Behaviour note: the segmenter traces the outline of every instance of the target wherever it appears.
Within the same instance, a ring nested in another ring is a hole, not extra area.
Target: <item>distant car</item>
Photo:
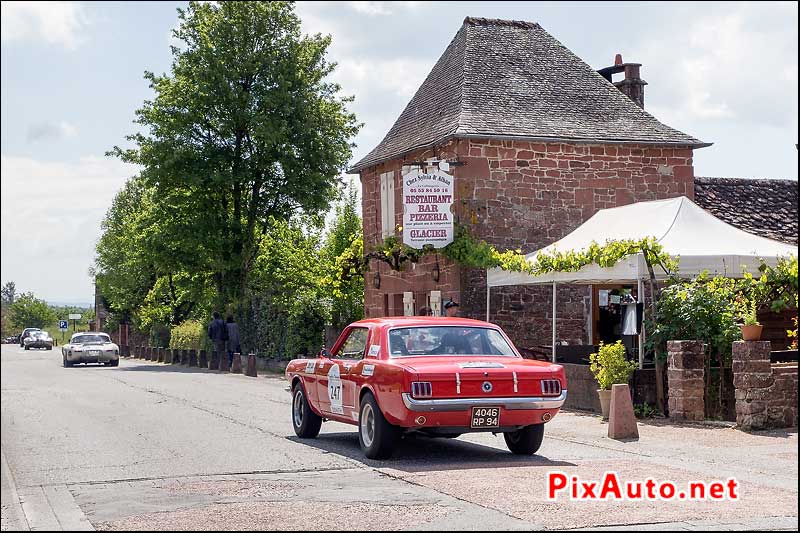
[[[523,359],[500,327],[483,321],[437,317],[392,317],[357,321],[345,329],[330,352],[324,349],[318,358],[291,360],[285,371],[292,395],[292,419],[295,432],[300,438],[313,438],[318,435],[323,419],[358,425],[360,446],[367,458],[376,459],[389,457],[398,438],[403,434],[419,433],[433,437],[456,437],[467,432],[503,433],[509,450],[515,454],[530,455],[539,450],[544,434],[544,424],[556,415],[566,399],[567,387],[564,367],[550,363]]]
[[[53,347],[53,339],[47,331],[32,331],[28,336],[23,339],[24,349],[27,350],[34,348],[44,348],[51,351]]]
[[[118,366],[119,362],[119,347],[115,344],[107,333],[95,332],[82,332],[73,334],[69,342],[62,347],[63,367],[70,367],[78,363],[98,363],[110,366]]]
[[[19,343],[20,347],[24,347],[24,339],[28,337],[32,332],[37,331],[41,331],[41,329],[39,328],[25,328],[19,337]]]

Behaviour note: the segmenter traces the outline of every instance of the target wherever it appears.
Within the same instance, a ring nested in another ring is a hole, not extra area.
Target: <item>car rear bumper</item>
[[[49,342],[33,342],[27,344],[28,349],[29,348],[52,348],[53,344]]]
[[[425,400],[414,399],[407,393],[402,394],[403,402],[408,411],[430,413],[467,411],[474,407],[493,407],[497,406],[509,411],[520,410],[541,410],[558,409],[564,404],[567,394],[567,390],[562,390],[560,395],[555,397],[512,397],[500,398],[496,397],[478,398],[435,399]]]
[[[109,354],[91,355],[80,353],[76,354],[74,353],[71,355],[66,355],[67,360],[72,363],[103,363],[118,360],[119,358],[118,354]]]

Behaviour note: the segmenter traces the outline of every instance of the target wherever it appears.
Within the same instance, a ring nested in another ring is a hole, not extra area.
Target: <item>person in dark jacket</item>
[[[232,364],[234,353],[238,353],[241,354],[240,340],[238,324],[235,323],[233,315],[229,314],[226,319],[227,341],[229,360],[230,366]]]
[[[222,357],[225,352],[225,342],[227,339],[227,329],[225,323],[220,317],[219,312],[215,311],[213,314],[213,319],[208,327],[208,335],[214,346],[214,350]]]

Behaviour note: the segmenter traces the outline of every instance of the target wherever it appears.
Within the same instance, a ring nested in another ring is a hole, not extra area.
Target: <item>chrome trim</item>
[[[402,394],[403,401],[407,409],[417,412],[443,412],[466,411],[473,407],[498,406],[508,410],[528,410],[560,408],[565,402],[568,390],[564,389],[558,397],[520,397],[445,399],[419,400],[414,399],[407,393]]]
[[[516,394],[518,391],[518,381],[517,374],[516,372],[512,372],[513,376],[513,390]]]
[[[461,392],[461,382],[459,373],[457,373],[455,374],[456,380],[456,390],[457,394],[460,394]]]

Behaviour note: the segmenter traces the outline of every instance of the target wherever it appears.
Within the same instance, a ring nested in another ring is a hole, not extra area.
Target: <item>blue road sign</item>
[[[59,329],[63,331],[66,331],[68,328],[68,321],[66,320],[59,320]]]

